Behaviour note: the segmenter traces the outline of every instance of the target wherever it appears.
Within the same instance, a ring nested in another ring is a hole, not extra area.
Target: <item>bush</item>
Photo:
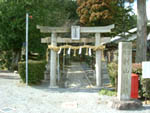
[[[142,64],[138,63],[133,63],[132,66],[132,73],[136,73],[136,74],[140,75],[141,78],[142,72]]]
[[[112,62],[108,64],[108,72],[110,77],[110,81],[112,85],[112,86],[117,87],[117,83],[118,71],[118,64],[116,62]]]
[[[30,85],[33,84],[37,84],[41,82],[42,79],[43,81],[44,77],[45,66],[46,62],[44,61],[29,61],[28,66],[28,70],[29,68],[28,73],[28,82]],[[26,76],[25,69],[26,65],[25,67],[25,62],[19,62],[18,69],[19,74],[24,83],[26,82]]]
[[[11,69],[12,63],[11,65],[12,59],[12,51],[0,51],[0,69],[5,70],[11,70]]]
[[[105,89],[103,89],[99,91],[99,94],[102,95],[112,96],[116,96],[118,94],[114,91],[109,90]]]
[[[132,65],[132,73],[134,73],[138,75],[139,79],[139,91],[138,92],[140,97],[143,97],[142,82],[141,84],[142,78],[142,65],[139,63],[135,63],[133,64]]]
[[[139,92],[138,92],[140,97],[143,98],[143,97],[148,98],[150,98],[150,79],[143,79],[142,76],[142,64],[134,63],[132,65],[132,73],[138,74],[139,78]],[[110,77],[110,81],[112,85],[113,86],[117,87],[117,83],[118,71],[118,64],[116,62],[112,62],[108,64],[108,72]]]
[[[142,97],[149,98],[150,98],[150,79],[143,79],[142,76],[142,64],[138,63],[140,64],[136,63],[132,65],[132,73],[134,73],[138,74],[139,78],[139,95],[142,99]]]
[[[143,95],[142,96],[150,99],[150,79],[146,78],[148,79],[143,79],[142,82],[142,87]]]

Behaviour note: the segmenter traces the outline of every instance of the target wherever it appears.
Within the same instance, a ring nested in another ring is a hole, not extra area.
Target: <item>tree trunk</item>
[[[136,61],[137,63],[141,63],[142,61],[146,61],[147,57],[146,59],[147,55],[147,23],[146,8],[146,0],[137,0],[137,35],[136,50]]]
[[[12,57],[12,61],[11,70],[18,70],[18,63],[20,59],[21,55],[21,51],[19,50],[13,50]]]

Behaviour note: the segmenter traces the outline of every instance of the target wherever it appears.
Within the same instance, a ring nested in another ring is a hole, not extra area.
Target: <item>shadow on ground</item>
[[[93,93],[97,92],[102,88],[49,88],[49,82],[45,82],[40,85],[38,86],[32,86],[30,87],[34,88],[48,92],[57,92],[61,93],[68,92],[74,92],[72,93],[78,92],[76,93],[80,92],[84,92]]]
[[[20,79],[19,76],[6,75],[0,75],[0,79],[6,79],[15,80],[19,80]]]

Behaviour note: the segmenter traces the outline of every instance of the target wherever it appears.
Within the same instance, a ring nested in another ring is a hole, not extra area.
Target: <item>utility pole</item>
[[[28,13],[26,13],[26,86],[28,86],[28,27],[29,17]]]

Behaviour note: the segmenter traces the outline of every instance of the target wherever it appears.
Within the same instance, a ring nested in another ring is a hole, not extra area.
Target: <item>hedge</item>
[[[29,85],[33,84],[37,84],[41,82],[41,80],[45,79],[44,78],[44,74],[46,62],[44,61],[29,61],[28,64],[28,81]],[[18,69],[19,74],[23,82],[25,83],[26,81],[25,66],[26,68],[25,63],[26,62],[19,62]]]

